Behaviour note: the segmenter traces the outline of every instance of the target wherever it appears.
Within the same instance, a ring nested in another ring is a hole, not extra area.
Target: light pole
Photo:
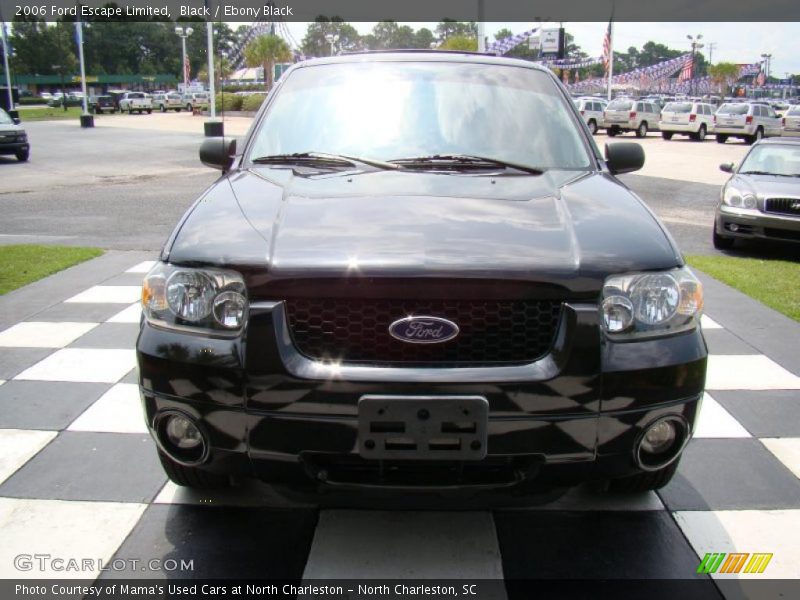
[[[327,40],[330,45],[330,55],[333,56],[335,49],[335,44],[339,39],[339,34],[329,33],[325,35],[326,42]]]
[[[692,62],[690,86],[690,95],[694,96],[696,91],[694,82],[695,80],[695,57],[697,49],[703,48],[704,44],[700,43],[700,41],[703,37],[701,33],[696,35],[697,36],[687,35],[687,39],[689,39],[691,43],[692,48],[691,59]]]
[[[6,35],[6,24],[4,21],[0,21],[0,32],[2,40],[2,47],[4,62],[4,68],[7,90],[8,108],[12,111],[15,109],[11,84],[11,77],[9,63],[9,53]]]
[[[193,33],[193,29],[190,27],[175,26],[175,33],[182,39],[182,65],[184,89],[184,93],[187,93],[188,83],[188,75],[186,65],[187,58],[186,47],[186,39]]]

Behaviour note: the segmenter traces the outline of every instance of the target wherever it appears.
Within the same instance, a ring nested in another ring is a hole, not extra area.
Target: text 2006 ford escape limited
[[[235,476],[250,476],[297,489],[399,490],[530,493],[590,481],[610,482],[612,490],[646,490],[667,484],[691,432],[703,392],[707,353],[699,322],[703,303],[701,287],[660,222],[613,174],[640,169],[645,156],[632,142],[609,145],[603,158],[562,86],[549,71],[523,61],[468,54],[397,52],[341,56],[302,62],[288,71],[270,95],[242,144],[212,137],[201,148],[201,160],[225,172],[184,215],[143,284],[143,323],[137,345],[141,390],[148,424],[167,475],[178,484],[197,487],[225,485]]]

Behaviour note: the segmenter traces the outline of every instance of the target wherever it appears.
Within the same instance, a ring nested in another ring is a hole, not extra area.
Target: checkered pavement
[[[317,509],[288,502],[259,482],[207,496],[166,482],[143,422],[136,384],[134,347],[140,311],[137,302],[140,280],[152,263],[142,262],[85,290],[54,302],[0,333],[0,578],[41,577],[43,573],[16,571],[13,559],[19,553],[98,559],[192,559],[195,567],[188,577],[296,578],[359,577],[512,578],[589,577],[608,578],[690,578],[706,552],[771,552],[770,577],[800,579],[800,376],[757,350],[733,331],[704,316],[703,324],[710,351],[707,391],[696,431],[672,483],[658,493],[624,496],[600,495],[581,487],[542,507],[486,512],[396,512]],[[109,577],[108,573],[49,572],[46,577]],[[69,271],[53,277],[69,278]]]

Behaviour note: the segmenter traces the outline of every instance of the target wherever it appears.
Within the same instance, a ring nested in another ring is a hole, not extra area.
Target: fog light
[[[670,448],[675,441],[677,433],[673,421],[663,420],[651,426],[646,432],[641,444],[642,450],[650,454],[658,454],[663,452]]]
[[[737,232],[739,229],[739,225],[735,223],[731,223],[728,227],[730,231],[735,232]]]
[[[169,417],[166,427],[166,433],[169,441],[176,447],[182,449],[190,449],[198,447],[202,442],[202,437],[200,432],[196,426],[188,419],[179,415],[174,415]]]

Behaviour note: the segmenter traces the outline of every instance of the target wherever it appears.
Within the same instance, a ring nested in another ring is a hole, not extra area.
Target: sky
[[[632,23],[620,22],[614,24],[614,47],[625,52],[631,45],[639,48],[648,41],[652,40],[676,49],[690,50],[690,42],[685,36],[703,34],[702,43],[713,42],[712,62],[750,63],[759,61],[761,54],[772,54],[770,73],[775,77],[783,78],[787,72],[800,75],[800,22],[778,23],[668,23]],[[563,24],[570,34],[574,35],[576,43],[590,56],[600,56],[602,52],[602,41],[607,23],[568,22]],[[490,41],[494,41],[493,34],[504,27],[516,34],[532,28],[535,24],[517,23],[487,23],[485,29]],[[307,28],[306,23],[286,23],[298,43],[302,41]],[[362,34],[369,33],[376,23],[351,23]],[[437,23],[400,23],[416,29],[427,27],[434,31]],[[708,59],[709,49],[707,44],[701,51]],[[542,27],[558,27],[556,23]]]

